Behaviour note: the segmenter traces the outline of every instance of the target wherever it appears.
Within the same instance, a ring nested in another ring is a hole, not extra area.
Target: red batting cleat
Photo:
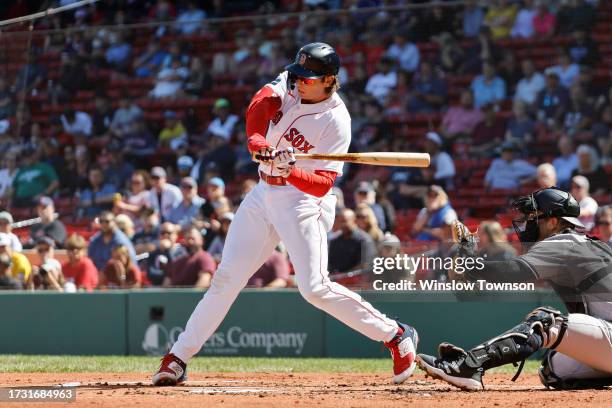
[[[158,386],[173,386],[182,383],[187,379],[186,374],[186,363],[172,353],[168,353],[162,358],[159,370],[152,378],[153,385]]]
[[[384,344],[390,351],[394,365],[393,369],[394,373],[393,380],[394,384],[399,384],[403,382],[411,376],[416,367],[415,359],[418,342],[418,335],[415,329],[398,321],[399,330],[395,337],[390,341]]]

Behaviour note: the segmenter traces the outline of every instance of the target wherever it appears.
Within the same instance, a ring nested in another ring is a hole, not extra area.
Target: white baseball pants
[[[222,260],[212,280],[211,286],[196,307],[171,351],[182,360],[186,362],[199,351],[221,323],[241,290],[250,278],[272,253],[281,239],[286,247],[295,270],[298,288],[303,297],[310,303],[333,316],[355,330],[376,341],[390,341],[398,331],[397,323],[380,312],[354,292],[329,280],[327,268],[328,255],[327,233],[332,227],[335,215],[336,196],[330,195],[320,198],[308,195],[291,186],[272,186],[262,181],[245,197],[236,214],[227,235],[222,255]]]

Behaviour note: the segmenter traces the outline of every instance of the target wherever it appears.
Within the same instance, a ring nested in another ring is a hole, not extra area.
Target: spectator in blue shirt
[[[87,255],[91,258],[98,270],[102,271],[111,257],[113,249],[120,246],[125,246],[128,250],[133,264],[136,264],[136,257],[134,248],[131,242],[127,236],[116,227],[114,215],[109,211],[104,211],[99,217],[100,231],[93,236],[90,242]]]
[[[489,189],[507,189],[505,190],[515,189],[534,180],[537,174],[536,167],[524,160],[516,158],[516,155],[520,149],[514,142],[507,141],[502,144],[501,149],[501,157],[493,160],[485,176],[485,186]]]
[[[423,61],[420,66],[419,72],[412,81],[412,92],[408,104],[409,111],[414,112],[431,112],[439,110],[446,100],[447,91],[446,84],[436,74],[431,63],[427,61]]]
[[[197,8],[194,1],[188,1],[186,7],[187,8],[180,13],[177,19],[177,23],[174,28],[181,33],[185,35],[191,35],[197,33],[197,31],[201,29],[206,18],[206,13],[202,10]]]
[[[482,75],[477,76],[473,81],[471,87],[474,93],[475,102],[475,106],[479,108],[488,103],[497,104],[503,100],[506,96],[506,85],[504,80],[500,77],[496,75],[495,68],[490,62],[484,62],[482,68]]]
[[[120,32],[118,31],[110,34],[109,37],[109,46],[106,51],[105,56],[106,62],[110,65],[115,68],[122,69],[126,66],[129,60],[131,52],[131,47],[129,43],[124,40]]]
[[[453,221],[457,220],[457,214],[450,204],[447,193],[439,186],[433,185],[428,188],[424,201],[425,205],[418,214],[413,227],[413,232],[416,240],[427,241],[444,241],[451,237],[451,225]]]
[[[88,176],[90,186],[81,192],[79,199],[79,205],[81,216],[92,218],[96,216],[105,210],[110,210],[112,207],[115,194],[118,190],[111,184],[105,182],[103,170],[99,167],[95,167],[90,168]]]
[[[462,20],[463,33],[465,37],[469,38],[473,38],[477,37],[480,31],[484,18],[484,13],[482,9],[478,4],[478,0],[468,0],[465,4]]]
[[[569,189],[570,180],[573,172],[578,166],[578,158],[575,152],[573,141],[570,136],[562,136],[559,140],[557,145],[560,155],[553,160],[552,163],[556,171],[558,180],[558,186],[565,189]]]
[[[153,39],[148,45],[146,50],[139,56],[135,60],[133,64],[134,72],[137,77],[150,77],[155,75],[168,54],[163,50],[162,50],[158,41]]]
[[[197,195],[197,182],[191,177],[186,177],[181,180],[180,187],[182,197],[182,201],[170,211],[166,221],[168,221],[181,226],[182,228],[191,225],[198,216],[200,212],[200,208],[204,204],[205,200]]]

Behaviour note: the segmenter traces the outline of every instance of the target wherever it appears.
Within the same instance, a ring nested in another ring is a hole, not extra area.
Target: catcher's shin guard
[[[444,380],[463,389],[470,390],[482,389],[482,376],[486,370],[506,364],[522,362],[512,381],[516,380],[520,374],[525,360],[535,352],[544,346],[554,349],[560,342],[565,331],[567,322],[565,317],[557,310],[547,307],[539,307],[527,315],[523,322],[504,333],[467,351],[448,343],[442,343],[439,347],[440,359],[434,359],[428,356],[420,355],[417,361],[424,370],[433,376]],[[558,323],[560,330],[553,338],[550,328]]]

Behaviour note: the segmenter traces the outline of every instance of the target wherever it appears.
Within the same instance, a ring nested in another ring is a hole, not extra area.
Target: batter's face
[[[326,89],[332,86],[334,80],[334,76],[328,76],[321,78],[313,78],[315,79],[297,77],[296,84],[298,91],[303,103],[317,103],[329,98],[330,94],[326,92]]]

